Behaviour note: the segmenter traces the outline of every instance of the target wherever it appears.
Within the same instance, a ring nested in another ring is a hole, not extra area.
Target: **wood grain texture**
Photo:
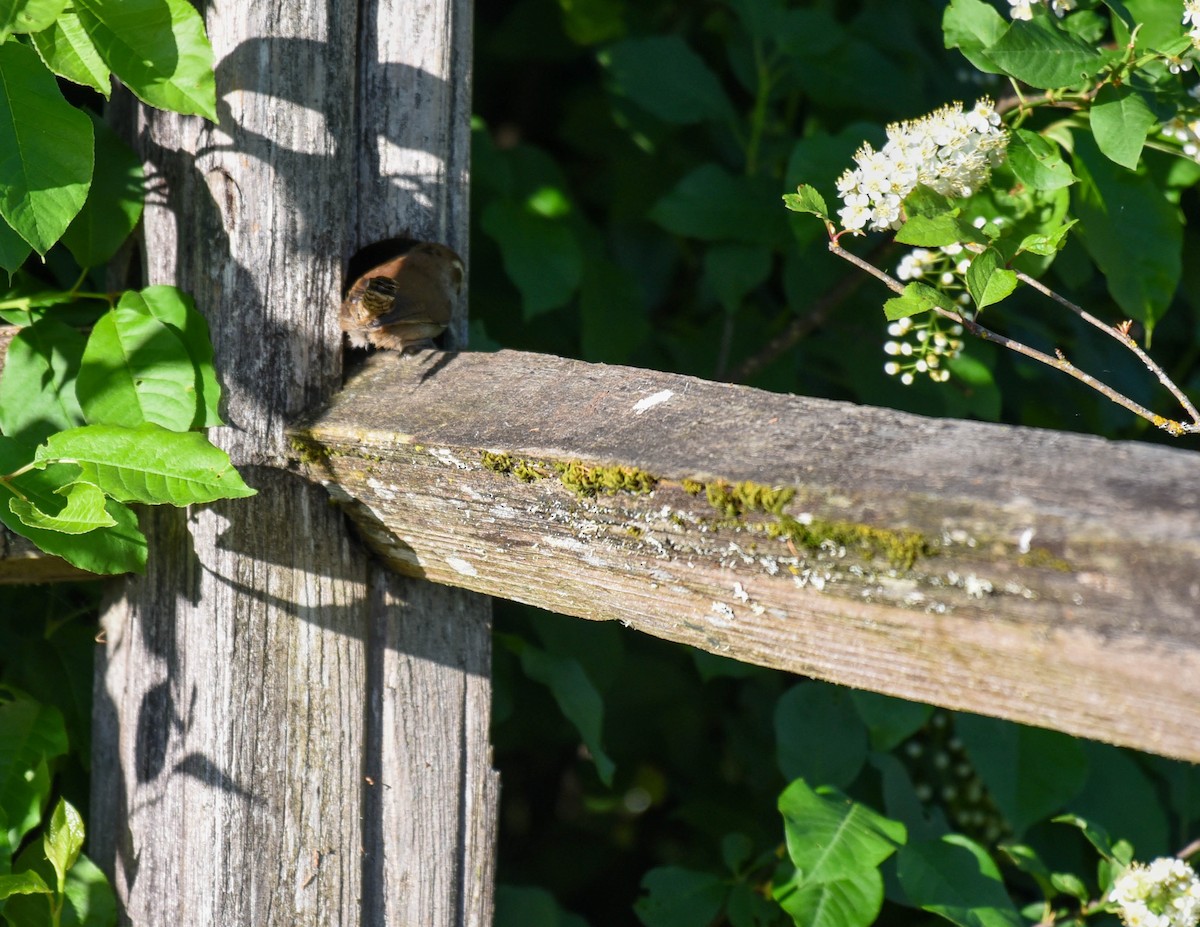
[[[306,2],[236,4],[219,0],[204,7],[215,52],[220,126],[139,107],[131,115],[131,139],[145,161],[152,192],[144,218],[146,282],[177,284],[189,292],[208,319],[225,396],[226,427],[212,432],[260,494],[251,499],[143,516],[152,556],[146,575],[127,581],[103,615],[107,646],[96,676],[91,850],[115,883],[123,924],[356,925],[364,920],[367,693],[371,600],[367,557],[320,489],[273,467],[285,446],[282,423],[336,388],[341,378],[341,339],[336,312],[344,252],[350,247],[355,193],[353,107],[345,105],[355,81],[357,7]]]
[[[774,394],[668,374],[512,352],[485,355],[429,353],[413,358],[377,357],[356,374],[325,411],[294,429],[297,464],[343,499],[375,551],[406,573],[587,618],[611,620],[729,657],[909,698],[1020,721],[1193,760],[1200,755],[1200,454],[1048,431],[923,418],[887,410]],[[745,481],[795,490],[783,512],[826,533],[810,547],[775,514],[751,511],[729,518],[684,479],[712,485]],[[565,486],[551,463],[637,467],[660,479],[652,493],[581,496]],[[505,453],[547,476],[529,482],[484,467],[482,452]],[[908,568],[888,562],[887,541],[917,535],[929,549]],[[878,543],[869,551],[852,540],[865,535]]]

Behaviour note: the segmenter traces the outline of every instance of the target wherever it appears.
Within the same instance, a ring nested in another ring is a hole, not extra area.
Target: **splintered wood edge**
[[[327,409],[291,430],[295,464],[345,505],[376,554],[403,573],[588,619],[610,620],[731,658],[930,703],[1025,722],[1190,760],[1200,760],[1199,528],[1195,453],[1052,432],[921,418],[886,410],[773,394],[674,375],[519,353],[441,355],[431,352],[414,357],[374,356]]]

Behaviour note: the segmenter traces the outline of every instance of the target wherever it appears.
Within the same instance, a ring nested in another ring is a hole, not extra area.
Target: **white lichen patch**
[[[720,617],[724,621],[714,622],[720,624],[731,624],[735,616],[734,612],[731,606],[722,602],[714,601],[711,606],[711,612]]]
[[[743,603],[749,602],[749,596],[741,582],[735,582],[732,591],[734,598]]]
[[[469,577],[478,577],[478,572],[470,562],[461,558],[453,557],[447,557],[446,562],[453,570],[461,575]]]
[[[389,501],[393,501],[396,497],[396,493],[394,487],[374,477],[369,477],[366,481],[367,487],[374,491],[380,498]]]
[[[671,399],[674,395],[673,390],[662,390],[644,398],[635,403],[632,410],[635,414],[640,415],[644,413],[648,410]]]
[[[449,449],[443,448],[429,448],[428,453],[435,459],[447,466],[462,470],[472,469],[469,465],[463,462],[452,453]]]

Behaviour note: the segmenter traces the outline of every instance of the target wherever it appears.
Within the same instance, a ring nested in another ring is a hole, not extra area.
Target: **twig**
[[[1200,433],[1200,418],[1189,424],[1165,418],[1153,412],[1076,367],[1059,351],[1053,356],[992,331],[970,318],[934,304],[931,310],[947,319],[962,325],[969,332],[977,337],[1009,349],[1061,371],[1099,392],[1107,398],[1176,437],[1188,433]],[[829,251],[873,275],[898,294],[903,294],[904,285],[883,271],[842,248],[835,237],[830,240]]]

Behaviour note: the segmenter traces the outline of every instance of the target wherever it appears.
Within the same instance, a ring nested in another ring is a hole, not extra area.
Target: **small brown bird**
[[[408,347],[431,340],[445,330],[464,279],[464,263],[455,252],[442,244],[419,241],[402,254],[370,270],[356,280],[343,301],[340,316],[341,328],[348,335],[351,346],[404,350]]]

